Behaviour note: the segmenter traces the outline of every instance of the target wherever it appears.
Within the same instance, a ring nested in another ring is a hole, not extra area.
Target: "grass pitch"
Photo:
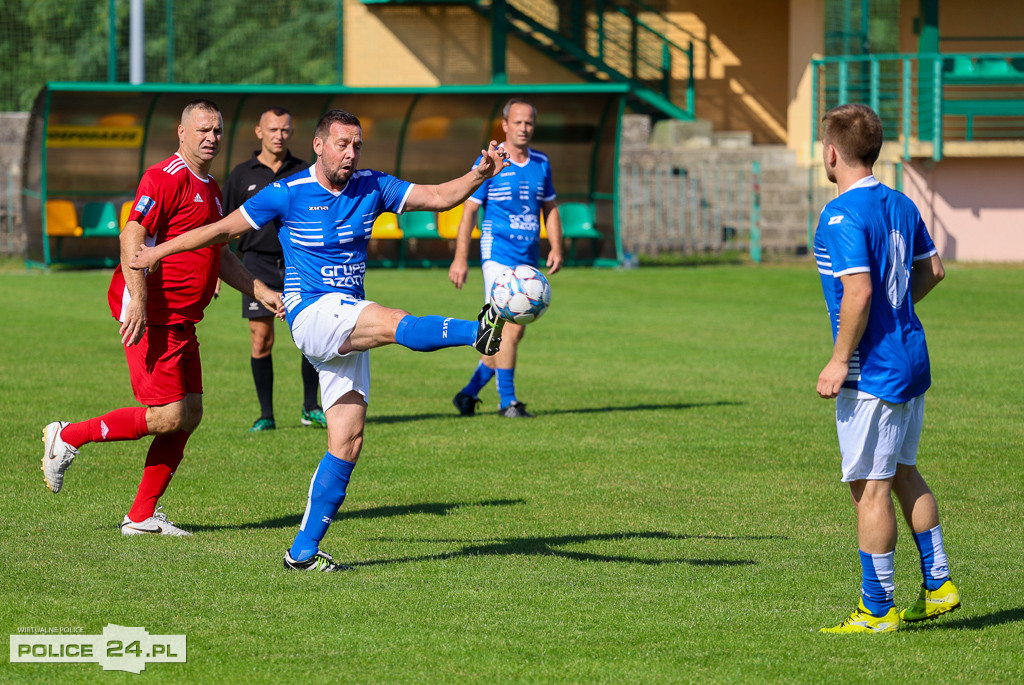
[[[519,395],[539,417],[528,422],[499,419],[493,382],[484,392],[481,416],[458,418],[449,400],[466,381],[478,357],[468,348],[424,354],[393,347],[372,352],[373,387],[363,454],[324,549],[358,570],[342,574],[287,574],[280,563],[301,518],[309,479],[326,446],[324,431],[300,427],[299,356],[280,324],[275,354],[277,431],[253,436],[246,431],[258,413],[250,372],[248,334],[234,290],[214,302],[199,329],[205,372],[205,417],[162,504],[172,520],[197,534],[192,539],[122,538],[116,528],[134,496],[148,441],[85,446],[57,496],[45,490],[39,467],[41,426],[54,419],[79,420],[134,403],[114,321],[104,301],[108,272],[0,273],[7,334],[0,338],[0,532],[0,633],[35,627],[73,627],[98,635],[108,623],[145,627],[151,634],[188,635],[187,664],[151,663],[140,676],[103,670],[96,664],[0,664],[0,680],[19,682],[279,682],[323,677],[351,682],[828,682],[879,679],[913,682],[1011,682],[1024,680],[1024,602],[1020,594],[1024,506],[1021,490],[1024,395],[1019,369],[1024,328],[1024,269],[950,267],[946,281],[919,306],[931,349],[934,383],[929,395],[919,465],[938,497],[951,565],[965,604],[953,615],[884,636],[832,636],[815,632],[848,616],[858,599],[859,577],[854,514],[846,486],[840,483],[832,404],[813,392],[832,340],[813,265],[614,271],[571,269],[553,277],[554,306],[526,335],[517,375]],[[367,296],[421,314],[476,315],[480,289],[478,273],[461,294],[435,271],[371,271]],[[916,597],[920,576],[914,544],[902,523],[896,555],[897,605],[903,608]]]

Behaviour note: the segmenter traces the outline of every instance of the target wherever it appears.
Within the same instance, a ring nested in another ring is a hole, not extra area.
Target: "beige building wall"
[[[352,87],[461,85],[491,83],[491,31],[489,21],[468,7],[452,5],[365,5],[357,0],[345,0],[345,84]],[[520,40],[510,36],[506,60],[507,79],[511,83],[580,83],[581,79]]]

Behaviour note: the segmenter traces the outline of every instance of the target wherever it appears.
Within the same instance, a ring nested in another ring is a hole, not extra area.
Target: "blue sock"
[[[869,554],[859,550],[862,569],[862,600],[865,608],[875,616],[884,616],[894,605],[893,599],[894,593],[894,551],[884,554]]]
[[[399,323],[395,334],[396,342],[410,349],[418,351],[431,351],[454,346],[473,345],[475,341],[478,322],[438,316],[416,317],[408,314]]]
[[[479,362],[468,384],[463,388],[461,392],[475,398],[478,396],[479,392],[491,379],[495,375],[495,371],[482,362]]]
[[[297,561],[303,561],[312,557],[319,550],[319,543],[325,535],[334,517],[346,496],[346,488],[355,463],[342,460],[326,452],[311,480],[306,509],[299,531],[289,551],[290,556]]]
[[[514,374],[514,369],[500,369],[496,369],[497,387],[499,394],[500,404],[500,408],[503,409],[509,406],[516,400]]]
[[[942,537],[941,526],[937,526],[932,529],[921,533],[914,533],[913,536],[920,555],[923,579],[925,588],[930,591],[938,588],[949,578],[950,574]]]

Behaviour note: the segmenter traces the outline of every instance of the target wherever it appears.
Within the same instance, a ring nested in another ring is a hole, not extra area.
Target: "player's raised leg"
[[[115,410],[101,416],[74,423],[60,421],[52,422],[43,428],[44,454],[42,460],[42,468],[46,485],[54,494],[61,491],[63,484],[64,474],[83,445],[94,442],[108,442],[138,439],[149,434],[146,419],[147,407],[129,407]]]
[[[486,356],[494,355],[500,347],[502,330],[505,322],[491,305],[484,305],[475,321],[433,315],[417,317],[402,310],[384,307],[375,303],[369,303],[360,313],[356,324],[338,350],[339,354],[367,350],[393,343],[418,351],[429,351],[458,346],[472,346]]]

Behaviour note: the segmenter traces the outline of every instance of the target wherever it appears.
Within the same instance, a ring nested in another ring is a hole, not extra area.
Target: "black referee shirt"
[[[292,175],[309,166],[307,162],[293,156],[288,152],[277,172],[260,162],[258,158],[259,151],[255,151],[250,159],[237,165],[231,172],[223,189],[225,217],[239,207],[248,199],[272,182]],[[280,225],[272,221],[257,231],[248,231],[240,237],[237,248],[239,252],[254,251],[279,255],[283,252],[277,234]]]

